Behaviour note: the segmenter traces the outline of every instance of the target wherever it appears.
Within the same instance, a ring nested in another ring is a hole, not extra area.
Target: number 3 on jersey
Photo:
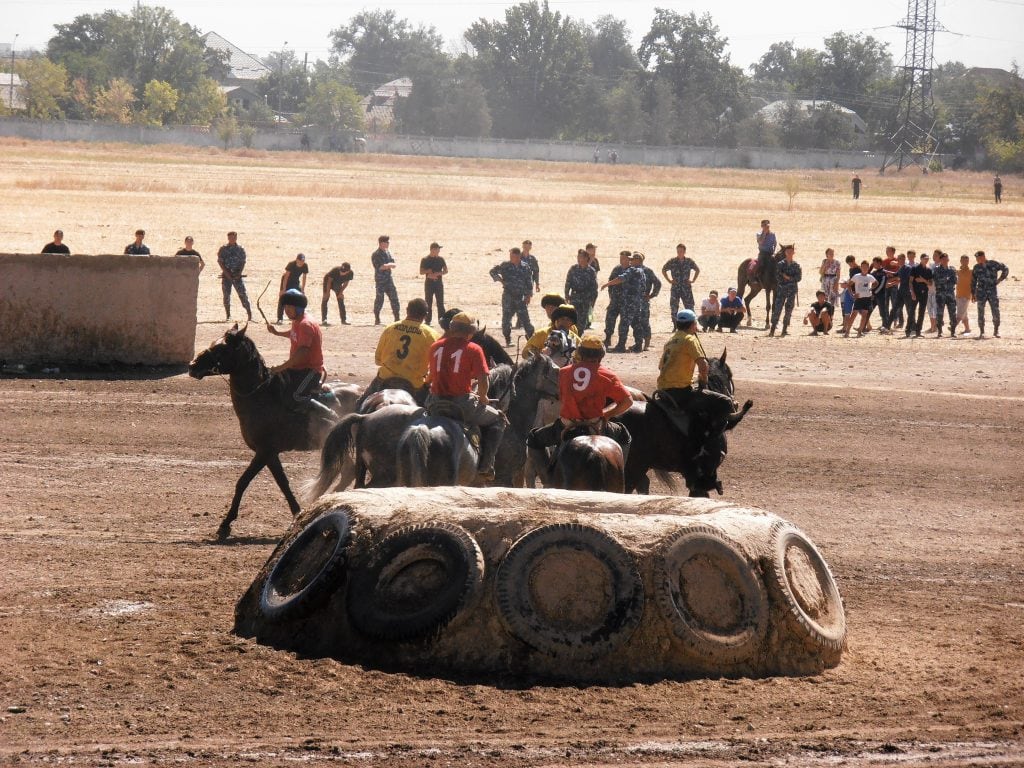
[[[459,349],[453,352],[448,358],[451,363],[451,368],[445,369],[444,346],[439,346],[434,353],[436,367],[439,372],[444,371],[458,374],[460,370],[461,361],[464,349]]]
[[[576,367],[573,371],[572,377],[573,379],[573,389],[579,392],[585,391],[589,386],[593,374],[589,368],[581,367]]]

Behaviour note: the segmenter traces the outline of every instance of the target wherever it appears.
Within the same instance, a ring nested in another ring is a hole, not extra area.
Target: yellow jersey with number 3
[[[660,374],[657,381],[657,389],[687,388],[692,386],[697,359],[707,357],[696,334],[677,330],[665,345],[659,365]]]
[[[428,325],[419,322],[404,320],[388,326],[382,333],[376,348],[375,361],[379,368],[377,375],[383,380],[393,377],[399,377],[409,382],[414,389],[422,388],[428,368],[430,347],[441,335]]]

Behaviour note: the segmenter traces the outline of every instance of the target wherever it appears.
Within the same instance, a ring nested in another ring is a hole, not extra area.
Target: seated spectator
[[[827,335],[832,327],[832,318],[834,314],[834,305],[827,300],[827,294],[822,290],[816,292],[816,302],[812,303],[810,310],[804,319],[804,325],[810,324],[812,328],[811,336],[817,336],[819,333]]]
[[[726,298],[720,301],[721,313],[720,330],[727,329],[732,333],[736,333],[738,327],[745,313],[745,307],[742,299],[737,294],[736,288],[730,287]]]
[[[701,312],[698,321],[703,330],[708,331],[713,331],[717,328],[720,332],[721,308],[717,291],[711,290],[708,298],[702,301]]]

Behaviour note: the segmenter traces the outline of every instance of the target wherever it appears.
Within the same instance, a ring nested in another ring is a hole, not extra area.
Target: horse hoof
[[[229,538],[231,532],[231,528],[230,524],[222,524],[217,530],[217,541],[224,541]]]

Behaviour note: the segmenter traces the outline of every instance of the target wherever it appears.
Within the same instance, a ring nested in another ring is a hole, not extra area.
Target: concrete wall
[[[92,255],[0,254],[0,360],[15,363],[56,363],[174,365],[187,364],[194,356],[198,286],[198,260],[191,257],[163,257]]]

